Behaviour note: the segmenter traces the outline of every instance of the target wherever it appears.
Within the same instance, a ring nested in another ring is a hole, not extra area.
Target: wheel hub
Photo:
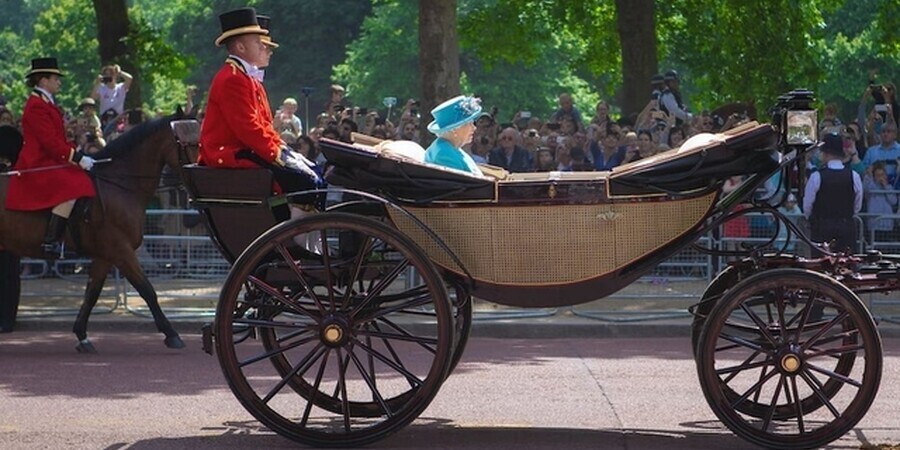
[[[784,374],[795,375],[799,372],[803,364],[803,358],[802,351],[796,344],[790,344],[783,347],[777,354],[777,359],[779,368]]]
[[[798,371],[800,367],[800,358],[796,355],[790,354],[784,356],[781,361],[781,366],[783,371],[790,373],[794,373]]]
[[[342,346],[348,341],[350,334],[350,328],[348,322],[340,317],[326,317],[320,325],[319,333],[321,342],[326,345],[332,347],[338,347]]]

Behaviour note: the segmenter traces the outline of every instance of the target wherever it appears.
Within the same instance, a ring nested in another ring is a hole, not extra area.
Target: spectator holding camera
[[[303,134],[303,129],[302,121],[296,115],[298,108],[298,104],[295,98],[288,97],[284,99],[282,106],[276,113],[273,119],[273,124],[280,133],[287,131],[291,132],[295,138]]]
[[[887,175],[884,163],[880,161],[872,165],[871,176],[866,176],[863,181],[866,206],[866,212],[872,216],[893,214],[898,204],[898,195],[892,188]],[[867,222],[868,230],[874,233],[875,241],[882,241],[893,240],[894,220],[874,217],[868,217]]]
[[[595,108],[595,114],[591,120],[590,124],[596,125],[603,128],[606,128],[610,121],[609,113],[610,107],[609,103],[601,99],[597,104]]]
[[[680,89],[680,78],[676,70],[669,70],[664,76],[665,87],[661,93],[659,101],[660,110],[671,116],[674,116],[676,120],[676,125],[680,125],[684,123],[690,123],[693,117],[686,109]]]
[[[566,117],[570,118],[573,122],[573,129],[569,136],[576,131],[584,129],[581,113],[574,104],[574,101],[571,95],[567,93],[561,93],[558,98],[559,109],[556,110],[550,118],[550,122],[560,123],[562,126],[563,119]]]
[[[610,126],[603,135],[602,139],[591,141],[589,145],[590,152],[594,163],[594,169],[598,171],[606,171],[611,170],[615,167],[620,165],[625,161],[626,153],[625,147],[619,147],[619,128]]]
[[[870,174],[872,166],[879,161],[885,163],[885,168],[889,182],[893,185],[897,185],[897,168],[900,157],[900,144],[897,143],[897,125],[891,122],[882,125],[880,132],[881,143],[867,149],[865,156],[862,162],[863,167],[866,168],[866,173]]]
[[[324,112],[333,118],[340,120],[340,115],[344,108],[343,101],[345,94],[345,90],[341,85],[333,84],[330,88],[330,100],[326,103]]]
[[[530,172],[533,168],[533,158],[531,153],[519,144],[520,136],[517,130],[513,126],[503,130],[500,134],[498,142],[500,144],[490,152],[488,159],[488,164],[504,168],[510,172]]]
[[[133,81],[132,75],[122,70],[118,64],[104,66],[95,81],[91,96],[95,101],[99,103],[99,111],[106,111],[110,109],[116,110],[117,115],[123,113],[126,96]]]

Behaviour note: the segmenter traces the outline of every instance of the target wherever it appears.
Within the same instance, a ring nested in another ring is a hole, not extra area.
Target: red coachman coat
[[[200,134],[200,161],[209,166],[235,168],[255,168],[260,166],[246,159],[236,159],[234,154],[243,149],[249,149],[266,161],[276,164],[281,152],[281,139],[272,126],[272,115],[265,90],[261,83],[246,73],[241,63],[230,57],[214,78],[209,92],[208,103]]]
[[[26,103],[22,118],[23,146],[14,168],[24,173],[10,178],[6,206],[7,210],[33,211],[51,208],[66,201],[83,197],[92,197],[96,195],[91,179],[81,167],[73,161],[75,154],[75,144],[66,140],[62,111],[39,91],[34,91]],[[32,171],[32,169],[49,168],[46,170]],[[59,168],[50,167],[64,166]]]

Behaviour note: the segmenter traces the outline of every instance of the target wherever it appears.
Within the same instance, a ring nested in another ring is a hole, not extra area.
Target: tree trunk
[[[126,0],[92,0],[96,16],[98,35],[98,50],[102,65],[117,64],[125,71],[131,74],[134,78],[126,99],[125,105],[126,109],[138,108],[142,105],[139,70],[135,63],[135,59],[131,49],[126,44],[126,40],[129,36],[130,24],[127,7]]]
[[[616,0],[617,27],[621,44],[624,99],[622,107],[624,116],[640,113],[650,98],[650,80],[657,71],[657,57],[654,0]]]
[[[446,99],[459,95],[460,91],[460,68],[458,38],[456,27],[457,21],[457,0],[419,0],[419,60],[422,92],[420,97],[423,125],[433,120],[428,112]]]

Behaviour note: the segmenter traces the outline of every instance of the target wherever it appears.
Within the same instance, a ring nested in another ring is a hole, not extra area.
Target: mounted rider
[[[63,74],[58,67],[56,58],[36,58],[31,61],[32,68],[26,75],[26,84],[33,89],[25,106],[21,121],[24,143],[14,168],[20,174],[10,179],[6,204],[6,210],[37,211],[52,208],[48,225],[41,247],[45,258],[51,259],[60,257],[62,248],[61,242],[69,216],[78,198],[96,196],[91,178],[85,172],[92,168],[95,160],[76,148],[76,144],[66,139],[63,114],[54,97],[59,91]]]

